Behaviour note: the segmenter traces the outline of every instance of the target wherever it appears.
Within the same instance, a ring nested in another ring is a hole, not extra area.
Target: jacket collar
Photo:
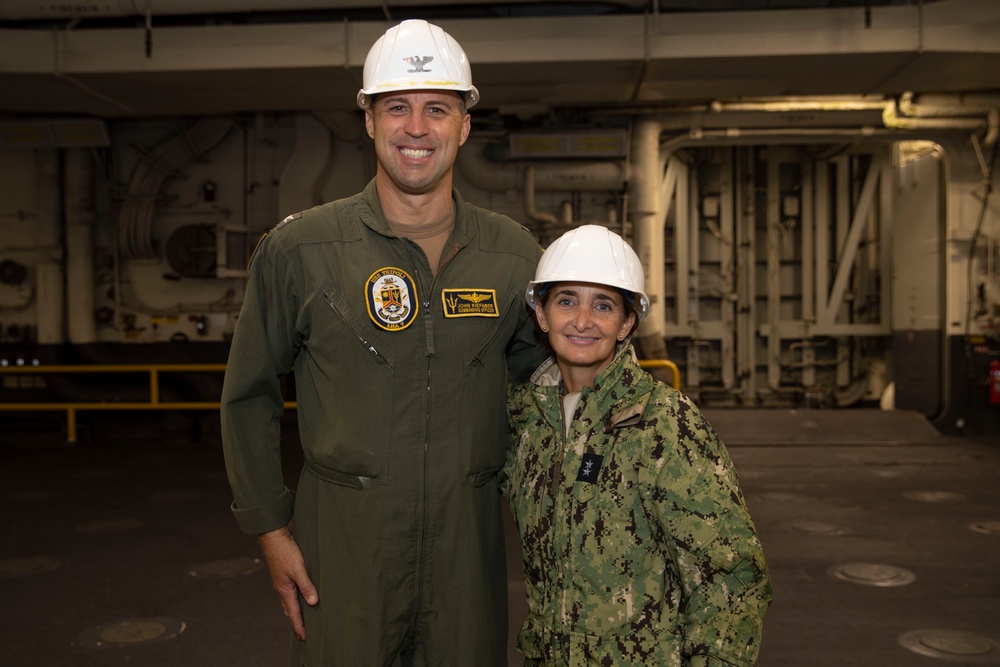
[[[635,424],[643,415],[654,385],[652,377],[640,367],[633,346],[629,343],[621,344],[611,363],[596,376],[593,385],[583,390],[581,401],[591,406],[597,406],[605,416],[605,433],[611,429]],[[550,357],[532,374],[531,383],[540,388],[561,388],[561,374],[554,357]]]

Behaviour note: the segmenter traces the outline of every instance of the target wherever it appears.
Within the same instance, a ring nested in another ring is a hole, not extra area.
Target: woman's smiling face
[[[579,282],[561,282],[553,285],[545,296],[544,304],[536,304],[536,316],[555,354],[567,391],[577,391],[592,384],[594,377],[610,363],[615,354],[616,344],[627,336],[635,321],[635,314],[626,306],[622,295],[617,289],[598,284]]]

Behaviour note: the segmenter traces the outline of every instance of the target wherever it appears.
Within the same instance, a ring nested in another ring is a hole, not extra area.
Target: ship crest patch
[[[383,267],[372,273],[366,283],[366,299],[369,316],[378,327],[387,331],[399,331],[405,329],[413,323],[419,310],[419,305],[414,282],[410,275],[401,269],[393,267]]]

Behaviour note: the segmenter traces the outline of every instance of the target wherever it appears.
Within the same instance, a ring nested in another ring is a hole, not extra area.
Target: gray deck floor
[[[1000,438],[943,439],[917,415],[871,411],[707,411],[735,460],[771,569],[776,596],[767,618],[759,667],[891,667],[1000,664]],[[0,667],[97,667],[120,665],[151,667],[272,667],[286,663],[288,632],[254,539],[239,533],[228,509],[230,499],[218,443],[186,441],[173,433],[168,444],[150,438],[102,437],[97,432],[75,447],[7,428],[0,439],[0,619]],[[525,614],[515,536],[508,534],[512,634]],[[521,664],[512,648],[510,665]]]

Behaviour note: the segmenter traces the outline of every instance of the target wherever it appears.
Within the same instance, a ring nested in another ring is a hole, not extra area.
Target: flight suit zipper
[[[388,365],[392,370],[392,364],[367,338],[344,314],[337,305],[334,295],[331,290],[322,289],[322,295],[325,302],[334,312],[344,324],[365,348],[377,363]]]
[[[421,598],[425,595],[423,578],[426,565],[425,558],[427,523],[427,462],[431,421],[432,361],[436,354],[435,334],[431,306],[438,279],[463,246],[456,242],[447,252],[443,254],[436,273],[431,274],[430,289],[422,293],[426,295],[420,304],[424,309],[423,319],[424,323],[426,369],[423,450],[421,478],[423,482],[420,492],[421,496],[421,519],[418,533],[419,557],[416,576],[418,591],[412,622],[416,626],[422,604]],[[405,245],[412,261],[417,265],[422,260],[430,274],[430,266],[420,246],[407,238]]]

